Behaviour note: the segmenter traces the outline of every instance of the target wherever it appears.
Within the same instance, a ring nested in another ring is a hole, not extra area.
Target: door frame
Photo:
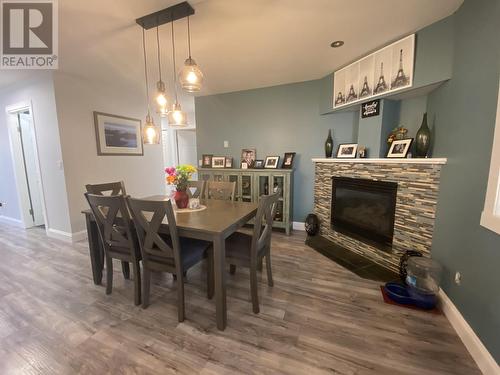
[[[29,208],[28,183],[25,176],[24,163],[20,166],[15,151],[17,147],[15,142],[19,139],[17,112],[28,111],[31,118],[30,125],[33,136],[33,144],[29,146],[34,148],[36,172],[38,179],[38,189],[41,195],[42,213],[45,224],[45,230],[48,231],[49,225],[47,214],[46,203],[41,172],[37,136],[31,99],[26,101],[20,102],[5,107],[11,154],[17,191],[18,200],[23,227],[28,228],[33,227],[32,222],[32,217],[28,214]]]

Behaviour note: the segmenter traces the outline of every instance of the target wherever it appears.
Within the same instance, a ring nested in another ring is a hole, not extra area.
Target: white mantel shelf
[[[314,158],[311,160],[315,163],[346,163],[369,164],[440,164],[442,165],[447,163],[447,158],[385,158],[323,158]]]

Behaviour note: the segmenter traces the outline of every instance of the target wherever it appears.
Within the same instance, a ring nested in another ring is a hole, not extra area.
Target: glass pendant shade
[[[161,129],[155,125],[153,120],[150,114],[148,113],[146,117],[146,120],[144,125],[142,131],[143,140],[144,144],[159,144],[160,142],[160,137]]]
[[[159,106],[163,107],[167,106],[166,90],[165,83],[161,80],[157,82],[157,92],[156,101],[158,105]]]
[[[186,113],[182,111],[181,106],[177,101],[173,106],[172,110],[168,114],[168,120],[169,126],[187,126],[187,117]]]
[[[185,91],[190,92],[197,92],[201,90],[203,81],[203,74],[193,59],[189,57],[189,58],[185,60],[184,66],[179,74],[179,79],[181,86]]]

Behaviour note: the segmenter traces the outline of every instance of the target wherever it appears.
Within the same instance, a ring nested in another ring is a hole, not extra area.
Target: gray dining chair
[[[268,285],[273,287],[273,282],[271,266],[271,245],[272,225],[277,203],[279,199],[279,192],[269,195],[261,195],[258,207],[252,235],[240,232],[235,232],[226,239],[226,263],[230,265],[231,274],[235,274],[236,266],[242,266],[250,269],[250,284],[252,304],[254,313],[259,313],[258,289],[257,278],[257,272],[264,258],[266,262],[267,277]]]
[[[228,200],[235,201],[236,193],[236,182],[212,181],[207,181],[205,191],[205,196],[207,199],[224,200]]]
[[[91,194],[102,195],[126,195],[126,191],[125,186],[123,181],[114,182],[97,184],[89,184],[85,185],[87,192]]]
[[[134,279],[134,301],[135,305],[141,304],[141,284],[140,265],[141,255],[138,241],[130,218],[125,199],[123,195],[113,195],[109,196],[94,194],[84,193],[94,216],[103,247],[106,264],[106,294],[111,294],[112,290],[113,276],[113,259],[117,259],[132,264]],[[128,278],[129,274],[124,277]]]
[[[156,271],[171,273],[177,275],[181,275],[190,268],[200,262],[206,256],[208,261],[207,284],[207,296],[210,300],[213,296],[213,252],[210,247],[210,243],[205,241],[187,238],[179,237],[174,212],[170,200],[162,201],[141,200],[127,197],[127,202],[131,212],[139,240],[140,249],[142,254],[143,270],[143,308],[147,308],[149,304],[151,277],[151,272]],[[178,313],[179,323],[185,320],[184,287],[184,277],[177,277]],[[165,217],[167,221],[168,232],[161,232]]]
[[[201,180],[196,181],[192,180],[194,181],[188,181],[188,187],[187,191],[190,198],[203,198],[205,194],[205,181]],[[190,190],[193,189],[193,191]]]

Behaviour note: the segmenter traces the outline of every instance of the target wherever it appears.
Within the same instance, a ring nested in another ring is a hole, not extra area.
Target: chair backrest
[[[135,256],[135,250],[136,238],[131,225],[131,221],[124,197],[123,195],[115,195],[107,196],[95,194],[85,193],[86,198],[92,211],[97,224],[99,234],[103,243],[105,252],[116,252],[123,253],[130,250],[131,255]]]
[[[201,180],[196,181],[192,180],[194,181],[188,181],[187,187],[188,186],[187,192],[190,198],[203,198],[205,194],[205,181]],[[192,192],[191,189],[196,189]]]
[[[180,273],[180,246],[174,211],[170,200],[164,201],[155,201],[136,199],[128,197],[126,199],[133,218],[138,237],[144,264],[155,262],[161,262],[161,260],[173,260]],[[171,243],[167,243],[160,235],[160,228],[166,216],[167,219]]]
[[[236,182],[227,182],[211,181],[207,181],[205,190],[206,194],[205,195],[207,199],[228,200],[234,201],[236,192]]]
[[[118,182],[114,182],[98,184],[87,184],[86,189],[88,193],[98,195],[118,195],[120,194],[125,196],[126,194],[125,186],[123,180]]]
[[[251,250],[251,256],[253,259],[257,259],[257,255],[262,251],[270,247],[271,236],[272,232],[272,226],[280,194],[280,190],[272,195],[261,195],[254,224]]]

